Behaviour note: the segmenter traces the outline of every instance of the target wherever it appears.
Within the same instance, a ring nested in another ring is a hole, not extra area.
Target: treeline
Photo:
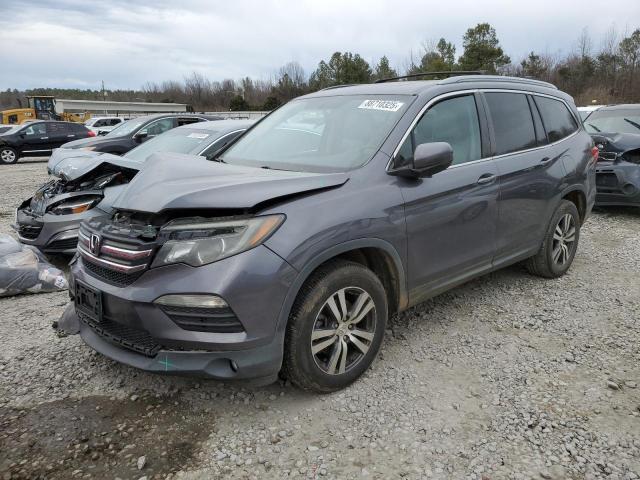
[[[570,53],[560,54],[533,51],[525,58],[515,64],[502,48],[494,28],[486,22],[467,30],[463,37],[463,52],[457,57],[455,44],[444,38],[422,44],[417,53],[411,52],[402,69],[394,69],[386,56],[382,56],[377,63],[371,64],[358,54],[349,52],[335,52],[329,59],[320,61],[316,69],[308,75],[298,62],[290,62],[280,68],[269,80],[257,80],[247,77],[240,80],[227,79],[220,81],[213,81],[195,72],[181,81],[170,80],[159,83],[148,83],[139,90],[116,90],[107,92],[107,99],[113,101],[135,101],[185,103],[192,105],[196,111],[237,110],[271,110],[297,96],[331,86],[343,84],[364,83],[405,74],[425,72],[459,70],[481,70],[489,73],[527,77],[548,81],[574,96],[577,104],[640,102],[640,27],[628,35],[618,33],[613,26],[596,45],[585,28]],[[89,99],[102,100],[103,92],[94,90],[40,88],[25,91],[9,90],[0,93],[0,108],[9,108],[27,105],[25,95],[54,95],[59,98]]]

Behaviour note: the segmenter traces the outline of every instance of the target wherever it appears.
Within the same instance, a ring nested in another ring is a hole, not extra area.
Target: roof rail
[[[444,79],[442,83],[459,83],[477,81],[489,81],[494,82],[515,83],[535,85],[556,89],[558,88],[549,82],[523,77],[517,77],[494,75],[483,75],[482,78],[473,77],[465,78],[450,78]]]
[[[326,87],[319,90],[321,91],[334,89],[346,87],[357,85],[358,84],[339,84],[341,85],[337,85]]]
[[[473,71],[456,71],[452,70],[450,71],[446,71],[424,72],[399,76],[376,80],[374,83],[381,83],[393,81],[403,80],[407,80],[412,78],[416,78],[428,76],[445,76],[449,77],[453,76],[470,75],[482,75],[486,72],[481,70]]]

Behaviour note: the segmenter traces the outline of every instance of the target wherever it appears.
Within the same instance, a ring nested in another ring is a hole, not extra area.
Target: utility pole
[[[107,102],[106,101],[106,93],[103,79],[102,81],[102,91],[103,101]],[[106,104],[105,107],[104,112],[106,116],[107,113]]]

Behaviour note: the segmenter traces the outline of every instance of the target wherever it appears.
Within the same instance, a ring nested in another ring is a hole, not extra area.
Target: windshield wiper
[[[640,124],[631,120],[627,118],[623,118],[623,120],[635,127],[636,129],[640,130]]]
[[[590,123],[587,124],[598,132],[601,132],[601,130],[597,127],[594,125]]]

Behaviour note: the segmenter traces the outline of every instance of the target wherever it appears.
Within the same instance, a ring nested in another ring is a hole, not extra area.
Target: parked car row
[[[47,167],[56,177],[17,209],[17,225],[21,238],[48,251],[78,250],[71,262],[70,292],[84,342],[114,360],[148,371],[206,375],[223,380],[242,379],[266,383],[282,375],[304,389],[327,393],[347,386],[367,370],[379,351],[388,317],[473,278],[517,262],[524,262],[531,273],[546,278],[560,277],[570,268],[578,246],[581,228],[596,199],[596,163],[601,152],[585,128],[571,97],[548,83],[519,78],[470,75],[431,81],[400,81],[330,88],[295,99],[254,124],[215,121],[173,129],[119,157],[110,155],[118,129],[129,139],[152,137],[157,118],[125,122],[104,137],[74,142],[54,152]],[[67,244],[51,245],[61,232],[69,232]]]
[[[23,243],[36,246],[45,253],[74,254],[76,249],[79,225],[82,220],[111,213],[114,200],[143,166],[151,155],[158,152],[169,152],[210,157],[246,130],[254,122],[245,121],[221,120],[223,121],[192,123],[169,131],[140,145],[121,156],[88,150],[65,148],[56,149],[48,161],[48,171],[58,178],[45,184],[30,198],[26,200],[18,207],[16,215],[16,227],[19,238]],[[190,157],[180,158],[181,163],[189,161]],[[180,164],[176,162],[175,169],[180,168]]]

